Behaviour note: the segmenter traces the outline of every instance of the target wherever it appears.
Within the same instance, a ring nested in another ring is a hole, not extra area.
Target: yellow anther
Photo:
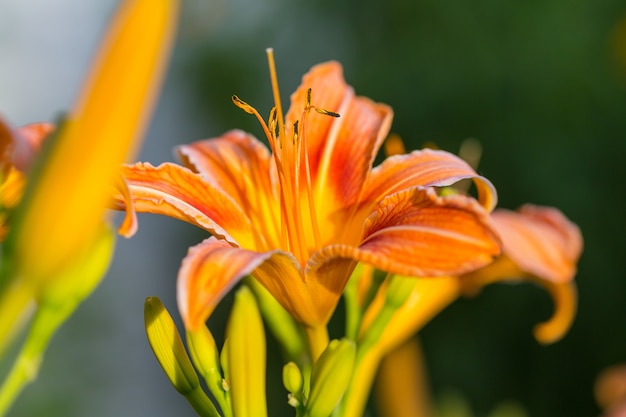
[[[341,114],[327,110],[321,108],[313,107],[315,111],[321,114],[337,118],[341,116],[339,115]]]
[[[231,98],[234,104],[238,107],[245,111],[246,113],[250,114],[254,114],[256,113],[255,109],[237,96],[234,94]]]
[[[294,123],[293,128],[293,141],[292,139],[294,146],[298,138],[298,126],[299,122],[297,119]]]
[[[268,120],[268,124],[270,131],[274,133],[276,132],[277,120],[276,107],[272,107]]]

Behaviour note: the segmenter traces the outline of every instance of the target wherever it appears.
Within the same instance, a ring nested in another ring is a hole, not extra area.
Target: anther
[[[276,107],[273,107],[270,112],[269,118],[268,121],[268,126],[271,132],[275,133],[276,129],[277,122]]]
[[[295,145],[296,141],[297,143],[298,133],[298,126],[299,122],[300,121],[296,120],[293,126],[293,133],[294,131],[293,138],[293,144]]]
[[[254,114],[255,112],[252,106],[251,106],[242,100],[237,96],[236,95],[232,95],[231,99],[235,105],[243,110],[247,113],[250,114]]]
[[[336,118],[340,117],[340,114],[335,112],[330,111],[323,109],[315,107],[314,106],[314,110],[319,113],[325,115],[331,116],[332,117],[336,117]]]

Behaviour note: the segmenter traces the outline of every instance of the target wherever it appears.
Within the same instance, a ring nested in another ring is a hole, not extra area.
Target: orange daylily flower
[[[555,311],[549,320],[538,325],[535,330],[535,338],[542,343],[552,343],[561,338],[571,326],[576,311],[576,293],[573,281],[577,262],[582,250],[582,237],[579,229],[556,208],[525,205],[517,212],[499,209],[490,214],[503,243],[503,255],[486,267],[461,276],[449,276],[419,279],[405,302],[394,314],[374,347],[368,351],[355,371],[353,378],[362,382],[349,388],[344,400],[344,409],[351,415],[360,415],[363,399],[367,395],[381,359],[408,340],[442,310],[463,294],[474,293],[484,286],[494,282],[526,279],[536,283],[547,289],[553,298],[555,305]],[[386,287],[384,283],[366,311],[360,326],[361,336],[367,331],[380,312],[386,297]]]
[[[17,205],[23,193],[26,180],[25,171],[29,168],[40,148],[43,141],[53,130],[54,126],[48,123],[35,123],[17,128],[11,128],[0,116],[0,242],[4,240],[8,230],[7,217],[7,212]]]
[[[522,207],[516,212],[500,209],[491,214],[503,242],[503,256],[487,267],[462,277],[463,290],[470,292],[491,282],[516,279],[525,279],[544,287],[551,295],[555,303],[555,311],[551,319],[535,327],[535,336],[541,343],[551,343],[561,338],[571,326],[576,312],[577,300],[576,288],[573,279],[577,269],[577,263],[583,248],[583,239],[579,228],[562,214],[558,209],[527,204]]]
[[[571,325],[576,309],[576,293],[573,279],[576,272],[576,265],[582,251],[583,241],[579,228],[555,208],[526,205],[516,212],[503,209],[496,209],[491,215],[497,230],[502,239],[503,255],[486,267],[458,277],[443,277],[436,279],[420,279],[405,303],[396,313],[385,330],[378,348],[383,355],[402,343],[460,295],[474,292],[491,283],[526,279],[538,284],[549,291],[555,302],[555,312],[549,321],[538,326],[535,335],[541,343],[551,343],[562,337]],[[383,290],[368,309],[361,328],[366,329],[379,310],[384,298]]]
[[[181,267],[178,278],[178,299],[182,317],[188,328],[195,329],[206,320],[222,297],[245,275],[252,273],[294,317],[312,329],[327,323],[357,262],[362,262],[383,270],[411,276],[434,276],[465,273],[489,264],[500,252],[500,243],[488,214],[495,204],[496,194],[492,184],[459,158],[447,152],[426,150],[391,157],[372,170],[373,161],[390,127],[393,111],[387,106],[356,95],[343,79],[341,64],[334,61],[318,65],[303,77],[302,84],[291,97],[291,107],[283,118],[272,54],[269,50],[270,70],[276,103],[266,124],[254,108],[234,96],[234,103],[259,119],[272,151],[252,136],[239,130],[232,130],[219,137],[181,146],[177,150],[184,166],[168,163],[155,167],[144,162],[125,167],[124,172],[136,210],[167,215],[200,226],[214,235],[190,250]],[[439,196],[434,187],[444,187],[467,178],[475,180],[480,202],[468,196]],[[120,195],[117,201],[121,209],[125,199]]]

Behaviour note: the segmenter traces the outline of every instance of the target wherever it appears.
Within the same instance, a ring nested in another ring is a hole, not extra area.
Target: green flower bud
[[[194,364],[206,382],[207,387],[215,400],[226,417],[230,417],[230,401],[228,393],[229,388],[227,383],[222,374],[222,370],[220,364],[220,354],[218,350],[212,334],[206,325],[200,327],[196,330],[188,330],[186,334],[187,336],[187,345]]]
[[[212,334],[206,326],[202,326],[195,331],[186,331],[187,343],[192,360],[199,372],[204,378],[210,386],[215,384],[220,385],[222,379],[221,370],[219,362],[219,352]]]
[[[144,314],[146,333],[150,345],[156,357],[173,386],[183,395],[190,393],[196,389],[199,385],[199,380],[188,356],[174,322],[158,297],[148,297],[145,302],[144,309]]]
[[[263,322],[254,296],[248,287],[244,286],[236,293],[232,311],[228,321],[226,332],[227,342],[223,350],[227,350],[227,360],[230,376],[230,392],[233,415],[237,417],[267,417],[267,411],[265,385],[266,357],[266,346]]]
[[[297,394],[301,392],[303,387],[303,378],[302,373],[298,367],[294,362],[288,362],[283,368],[283,383],[288,392],[292,393]]]
[[[356,353],[356,344],[348,339],[332,340],[326,349],[315,364],[312,371],[311,380],[311,390],[306,407],[308,417],[328,417],[339,403],[351,380]]]

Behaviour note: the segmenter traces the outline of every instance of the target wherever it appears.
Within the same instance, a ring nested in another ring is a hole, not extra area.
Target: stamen
[[[300,180],[300,169],[302,157],[302,142],[297,140],[298,138],[298,126],[299,122],[296,120],[293,126],[293,135],[292,142],[295,147],[296,145],[294,163],[294,192],[296,208],[294,212],[295,218],[296,231],[302,252],[305,257],[302,259],[307,259],[308,255],[306,237],[304,230],[304,225],[301,207]]]
[[[275,127],[276,123],[276,108],[272,109],[269,124],[271,127],[271,131],[270,129],[256,109],[245,102],[235,95],[233,95],[232,100],[235,105],[246,112],[255,116],[261,125],[270,145],[275,163],[278,171],[278,175],[281,186],[285,183],[285,175],[278,151],[277,152]],[[285,205],[284,201],[281,201],[281,244],[283,247],[287,247],[287,238],[288,232],[286,229],[284,221]]]
[[[246,113],[254,115],[260,123],[269,142],[271,147],[275,152],[275,147],[274,138],[270,131],[270,130],[264,120],[255,108],[251,106],[241,99],[234,94],[231,98],[234,104],[238,107],[245,111]]]
[[[294,130],[292,141],[292,142],[295,146],[295,144],[298,138],[298,125],[299,121],[297,120],[296,120],[293,126],[293,132]]]
[[[251,114],[255,114],[256,110],[251,106],[247,103],[239,98],[238,96],[234,95],[232,95],[231,99],[235,105],[245,111],[246,113]]]
[[[281,182],[281,219],[281,223],[288,230],[281,232],[281,236],[286,236],[289,243],[290,250],[304,263],[308,257],[305,238],[301,218],[301,211],[299,205],[299,199],[294,199],[296,196],[296,191],[299,187],[298,178],[293,178],[294,173],[292,164],[294,163],[293,147],[284,142],[284,138],[286,137],[284,119],[281,103],[273,52],[272,47],[266,50],[267,55],[273,94],[276,108],[275,112],[278,124],[278,128],[277,141],[280,141],[280,150],[281,154],[277,161],[278,168]]]
[[[278,149],[282,150],[282,143],[278,137],[277,128],[277,114],[276,107],[272,107],[268,121],[269,130],[270,130],[273,136],[274,141],[275,145],[272,149],[276,154]]]
[[[305,129],[304,129],[306,117],[311,108],[311,98],[312,90],[310,87],[307,91],[305,108],[303,112],[302,119],[303,132],[301,142],[302,142],[301,147],[305,149],[304,159],[307,191],[307,196],[309,208],[309,212],[314,238],[315,247],[321,247],[321,239],[314,200],[313,197],[311,177],[309,160],[307,151],[308,147],[306,140]]]
[[[319,113],[325,115],[337,118],[341,116],[339,115],[341,114],[334,112],[328,110],[315,107],[313,107],[314,110]]]

